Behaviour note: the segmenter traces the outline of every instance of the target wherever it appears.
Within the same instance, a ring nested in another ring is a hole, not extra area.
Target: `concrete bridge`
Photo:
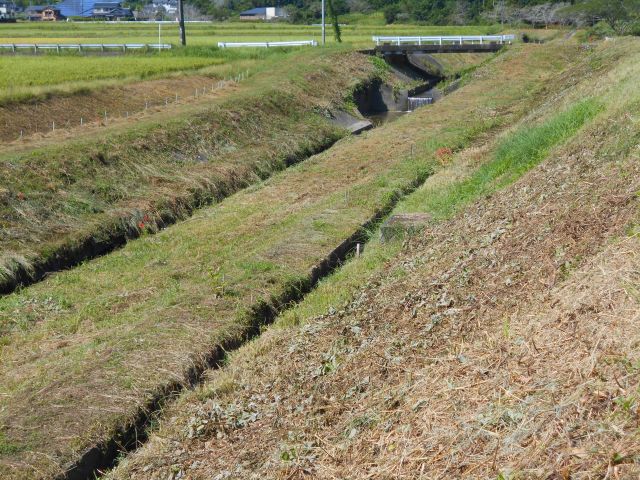
[[[373,40],[376,44],[375,51],[384,54],[391,54],[395,55],[402,54],[423,53],[427,54],[434,53],[485,53],[496,52],[502,48],[507,44],[511,44],[516,37],[513,35],[481,35],[477,36],[415,36],[411,37],[393,36],[374,36]]]

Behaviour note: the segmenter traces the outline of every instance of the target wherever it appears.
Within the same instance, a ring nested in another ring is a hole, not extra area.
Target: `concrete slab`
[[[331,112],[332,117],[330,121],[348,130],[354,135],[373,128],[372,122],[368,120],[356,117],[348,113],[341,110]]]
[[[393,215],[381,225],[381,241],[384,243],[396,239],[402,239],[408,236],[414,235],[425,230],[432,218],[428,213],[405,213]]]

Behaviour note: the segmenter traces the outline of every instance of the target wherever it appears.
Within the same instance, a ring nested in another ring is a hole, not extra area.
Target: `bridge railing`
[[[263,42],[218,42],[218,48],[223,48],[255,47],[267,48],[274,47],[304,46],[316,46],[318,45],[317,41],[313,40],[307,40],[303,41],[285,41]]]
[[[0,50],[10,50],[14,52],[21,50],[32,50],[33,52],[44,51],[53,51],[60,52],[64,50],[75,50],[79,51],[90,50],[98,50],[102,51],[113,50],[120,50],[124,51],[148,48],[156,50],[160,49],[165,50],[173,48],[171,44],[31,44],[21,43],[19,44],[0,44]]]
[[[398,45],[408,44],[413,45],[431,45],[472,44],[484,44],[488,43],[509,44],[515,40],[515,35],[509,34],[507,35],[496,35],[454,36],[373,36],[372,39],[377,45],[387,44]]]

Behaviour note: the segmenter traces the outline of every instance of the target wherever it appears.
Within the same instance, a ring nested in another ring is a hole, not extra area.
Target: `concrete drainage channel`
[[[422,185],[432,173],[428,173],[418,177],[402,190],[395,193],[384,207],[379,210],[313,268],[307,278],[300,282],[293,283],[287,286],[283,295],[268,302],[261,301],[251,307],[251,324],[243,333],[241,337],[218,345],[206,355],[205,360],[189,368],[181,382],[174,381],[164,386],[152,399],[139,409],[130,425],[124,426],[109,439],[86,450],[77,462],[67,467],[65,473],[57,476],[55,480],[91,480],[100,477],[116,466],[125,453],[132,452],[144,444],[148,438],[150,427],[165,406],[185,390],[194,388],[201,383],[207,370],[220,368],[226,355],[242,346],[259,335],[261,328],[272,323],[278,315],[302,300],[323,279],[339,268],[348,257],[360,246],[364,246],[370,237],[370,232],[377,229],[399,201]]]
[[[373,82],[358,89],[354,93],[354,99],[360,114],[367,118],[373,127],[392,121],[420,107],[433,103],[447,93],[434,88],[438,83],[444,79],[443,73],[444,69],[432,56],[423,54],[384,55],[385,60],[394,75],[401,80],[407,83],[423,82],[415,88],[397,89],[380,81]]]

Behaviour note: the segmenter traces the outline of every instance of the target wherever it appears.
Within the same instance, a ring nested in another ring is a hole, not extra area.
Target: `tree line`
[[[640,21],[640,0],[571,0],[560,2],[550,2],[546,0],[331,0],[332,13],[338,16],[354,13],[366,14],[376,12],[382,12],[386,23],[420,23],[438,25],[508,23],[523,23],[539,26],[554,24],[573,24],[579,26],[589,26],[603,22],[619,32],[626,33],[633,31]],[[244,10],[256,7],[271,6],[284,7],[289,14],[288,21],[294,23],[316,23],[321,15],[321,0],[186,0],[197,6],[204,12],[218,19],[231,18]]]

